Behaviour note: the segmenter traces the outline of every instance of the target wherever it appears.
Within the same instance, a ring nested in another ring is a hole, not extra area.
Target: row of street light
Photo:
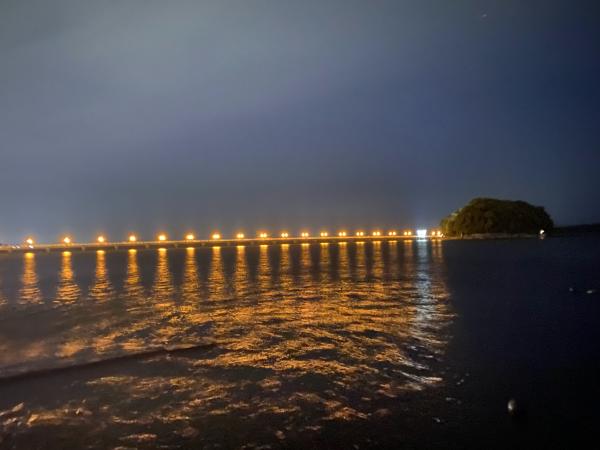
[[[434,237],[444,237],[440,231],[430,231],[421,229],[415,232],[408,230],[403,232],[401,236]],[[74,242],[71,236],[64,236],[61,243],[68,246]],[[161,233],[156,236],[156,241],[163,242],[167,241],[168,237],[165,233]],[[108,243],[106,236],[100,235],[95,239],[98,244]],[[187,233],[184,238],[185,241],[196,241],[196,236],[192,233]],[[126,242],[134,243],[138,241],[138,236],[134,234],[130,234]],[[220,233],[215,232],[210,235],[210,240],[219,240],[223,238]],[[256,235],[260,239],[266,239],[271,237],[267,232],[260,232]],[[36,244],[32,237],[28,237],[24,242],[30,247]],[[293,238],[288,232],[282,232],[278,237],[282,239]],[[246,239],[245,234],[240,232],[235,235],[235,240],[241,240]],[[377,230],[371,232],[370,236],[377,237],[383,236],[382,232]],[[357,237],[364,237],[369,235],[362,231],[357,231],[353,234]],[[340,231],[334,236],[341,237],[346,237],[350,235],[345,231]],[[322,238],[329,237],[328,231],[321,231],[318,236]],[[399,236],[398,231],[388,231],[387,236]],[[310,234],[307,232],[301,232],[299,238],[309,238]]]

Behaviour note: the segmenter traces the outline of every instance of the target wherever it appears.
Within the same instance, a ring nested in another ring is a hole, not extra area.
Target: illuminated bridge
[[[283,244],[324,243],[374,241],[392,241],[402,239],[441,239],[444,235],[439,231],[418,230],[401,232],[393,231],[386,232],[376,231],[369,233],[358,231],[352,234],[345,231],[339,231],[333,234],[323,231],[314,236],[302,231],[298,236],[293,236],[286,232],[273,236],[265,232],[260,232],[254,237],[247,238],[244,233],[237,233],[234,237],[225,238],[218,233],[213,233],[209,239],[197,239],[195,235],[190,233],[180,240],[172,240],[164,233],[157,235],[155,240],[140,240],[136,234],[130,234],[126,240],[110,242],[104,235],[98,236],[95,242],[79,243],[69,236],[64,236],[59,243],[37,243],[32,237],[28,237],[23,244],[0,246],[0,252],[45,252],[75,250],[83,251],[90,250],[144,249],[202,247]]]

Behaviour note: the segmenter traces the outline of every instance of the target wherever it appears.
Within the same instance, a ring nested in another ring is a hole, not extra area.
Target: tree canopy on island
[[[553,221],[543,207],[535,206],[523,201],[515,201],[486,198],[475,198],[466,205],[445,218],[441,222],[442,232],[448,236],[457,236],[477,234],[536,234],[541,230],[550,231],[553,227]]]

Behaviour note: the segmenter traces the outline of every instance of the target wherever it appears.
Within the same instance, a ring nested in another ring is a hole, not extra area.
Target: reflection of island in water
[[[159,345],[196,342],[208,339],[217,343],[217,348],[198,358],[178,358],[176,364],[161,357],[144,363],[146,368],[153,367],[151,377],[134,374],[103,377],[87,382],[82,395],[93,399],[85,408],[105,409],[130,432],[137,432],[149,421],[183,416],[209,422],[221,417],[250,420],[284,420],[294,431],[315,431],[331,420],[364,420],[380,408],[381,401],[438,385],[443,379],[439,364],[446,345],[445,328],[451,319],[444,280],[444,264],[441,242],[411,242],[224,247],[128,252],[126,270],[113,275],[103,253],[98,252],[90,297],[98,299],[114,298],[114,302],[96,301],[60,316],[58,306],[56,320],[64,320],[66,326],[44,340],[48,342],[71,342],[80,355],[108,357]],[[85,287],[75,284],[70,252],[63,254],[56,300],[74,302]],[[151,269],[147,264],[156,264],[150,294],[146,296],[140,280],[140,271]],[[147,398],[143,410],[131,407],[134,398]],[[119,292],[109,283],[108,272],[113,279],[123,278]],[[104,318],[101,322],[81,326],[86,316]],[[61,409],[48,406],[57,421],[62,422]],[[31,280],[31,267],[25,266],[23,281]]]

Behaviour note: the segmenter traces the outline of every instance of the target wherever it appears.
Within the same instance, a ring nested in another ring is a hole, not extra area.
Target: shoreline
[[[480,234],[476,234],[461,236],[444,236],[443,240],[488,240],[511,239],[527,239],[540,238],[540,235],[536,234],[521,234],[499,233],[482,233]]]

